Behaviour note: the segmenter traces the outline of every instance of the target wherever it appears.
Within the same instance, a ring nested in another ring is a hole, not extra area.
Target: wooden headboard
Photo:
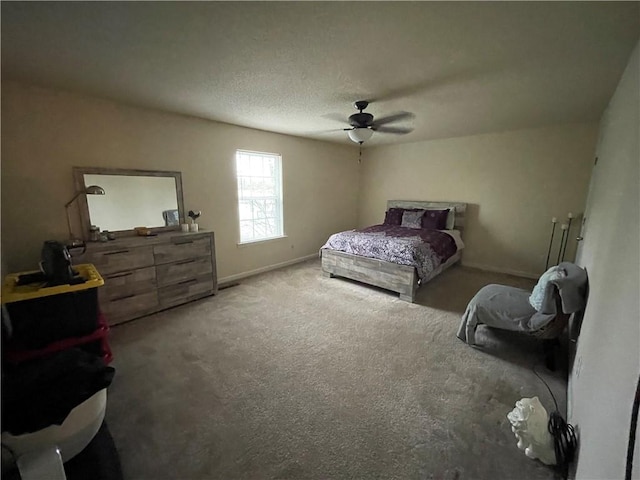
[[[461,234],[464,231],[465,215],[467,204],[459,202],[439,202],[423,201],[401,200],[388,200],[387,205],[387,209],[392,208],[403,208],[407,209],[416,208],[424,209],[429,208],[439,208],[443,209],[448,208],[455,208],[455,221],[454,228],[461,231]]]

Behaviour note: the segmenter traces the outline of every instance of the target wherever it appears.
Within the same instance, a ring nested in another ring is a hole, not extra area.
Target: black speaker
[[[48,287],[60,285],[73,284],[78,283],[76,280],[77,272],[74,271],[71,265],[71,256],[66,246],[58,241],[49,240],[44,242],[42,249],[40,267],[46,278]],[[82,278],[80,282],[84,281]]]

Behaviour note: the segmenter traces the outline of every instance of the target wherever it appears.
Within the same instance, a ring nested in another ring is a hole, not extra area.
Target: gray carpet
[[[518,450],[506,416],[520,397],[538,395],[548,409],[553,408],[550,396],[530,368],[542,359],[540,346],[535,340],[506,332],[482,330],[477,337],[483,348],[470,348],[455,337],[460,315],[469,299],[486,283],[503,283],[531,288],[533,281],[454,266],[420,290],[416,305],[400,301],[395,294],[346,280],[322,277],[319,262],[315,260],[249,278],[215,296],[113,328],[111,338],[117,372],[109,393],[107,417],[127,479],[322,479],[382,478],[413,479],[554,479],[553,471]],[[564,398],[566,389],[559,373],[550,382],[557,396]]]

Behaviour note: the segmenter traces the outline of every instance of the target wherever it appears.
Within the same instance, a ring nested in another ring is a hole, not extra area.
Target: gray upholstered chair
[[[514,287],[493,284],[483,287],[470,301],[463,316],[457,335],[459,339],[471,345],[476,345],[475,330],[480,325],[520,332],[544,339],[558,338],[566,326],[570,315],[583,309],[586,303],[587,281],[586,271],[571,262],[563,262],[545,272],[532,292]]]

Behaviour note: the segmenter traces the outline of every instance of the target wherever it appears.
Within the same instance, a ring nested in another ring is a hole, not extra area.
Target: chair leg
[[[545,358],[545,364],[546,368],[550,371],[555,371],[557,366],[556,363],[556,351],[559,344],[558,339],[548,339],[543,341],[543,350]]]

